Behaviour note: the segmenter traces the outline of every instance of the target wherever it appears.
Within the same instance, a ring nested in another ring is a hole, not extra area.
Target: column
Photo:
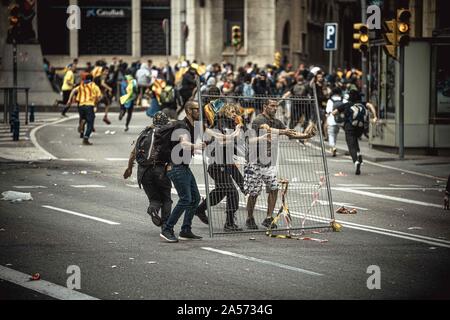
[[[79,49],[78,42],[79,44],[78,37],[78,29],[75,28],[75,29],[69,31],[69,53],[71,58],[77,58],[79,53]],[[69,3],[69,5],[78,5],[78,0],[70,0]]]
[[[133,58],[137,58],[141,57],[141,0],[132,0],[132,54]]]

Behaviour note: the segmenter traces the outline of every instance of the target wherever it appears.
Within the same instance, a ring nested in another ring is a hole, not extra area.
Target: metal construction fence
[[[319,110],[315,97],[291,97],[287,98],[273,97],[215,95],[197,94],[199,104],[203,109],[201,120],[209,127],[202,136],[207,146],[202,155],[206,199],[203,204],[207,209],[209,219],[210,235],[253,233],[263,232],[270,236],[285,237],[294,237],[307,231],[328,229],[333,227],[334,215],[329,177],[321,128]]]

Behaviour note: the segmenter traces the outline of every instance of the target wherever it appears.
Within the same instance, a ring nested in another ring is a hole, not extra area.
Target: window
[[[81,9],[81,29],[79,32],[79,50],[80,54],[131,54],[131,1],[123,0],[98,0],[94,1],[90,0],[79,0],[78,4]]]
[[[50,0],[46,1],[37,1],[37,8],[38,38],[44,55],[51,54],[69,54],[69,31],[66,27],[66,21],[68,17],[66,11],[69,4],[68,0]]]
[[[244,34],[245,36],[244,27],[244,0],[225,0],[224,3],[224,46],[226,47],[231,46],[231,29],[233,25],[238,25],[241,29],[241,38],[243,43],[245,41]]]
[[[162,27],[162,22],[165,18],[169,20],[169,27],[170,25],[170,0],[142,0],[141,5],[141,48],[143,55],[166,55],[166,37]],[[170,53],[170,26],[169,28],[169,55]]]

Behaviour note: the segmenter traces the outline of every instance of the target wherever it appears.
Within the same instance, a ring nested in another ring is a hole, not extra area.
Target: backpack
[[[368,122],[368,113],[365,106],[363,104],[357,103],[350,107],[351,112],[350,113],[351,118],[350,120],[351,124],[355,127],[360,127],[360,128],[364,127],[364,124]]]
[[[175,100],[175,91],[173,87],[168,85],[161,91],[160,98],[160,100],[161,104],[172,104]]]
[[[155,128],[151,126],[143,130],[140,134],[136,142],[135,149],[136,162],[141,166],[148,166],[154,163],[154,158],[153,160],[152,154],[155,138],[154,140]]]
[[[161,163],[167,163],[171,162],[171,155],[173,144],[172,138],[172,134],[176,126],[177,120],[168,124],[160,126],[155,128],[153,148],[151,158],[155,161]]]
[[[244,82],[242,93],[243,91],[243,96],[249,98],[254,97],[255,93],[253,88],[251,84],[245,83]]]

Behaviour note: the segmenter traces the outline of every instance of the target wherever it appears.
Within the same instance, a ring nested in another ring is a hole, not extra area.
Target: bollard
[[[13,141],[17,141],[19,140],[20,128],[20,122],[18,118],[15,118],[13,122]]]
[[[34,113],[35,109],[35,105],[33,102],[30,107],[30,109],[29,122],[33,122],[35,121],[35,117]]]
[[[19,139],[20,129],[20,125],[19,114],[18,109],[15,108],[15,112],[14,110],[11,114],[11,130],[13,134],[13,141],[18,141]]]

